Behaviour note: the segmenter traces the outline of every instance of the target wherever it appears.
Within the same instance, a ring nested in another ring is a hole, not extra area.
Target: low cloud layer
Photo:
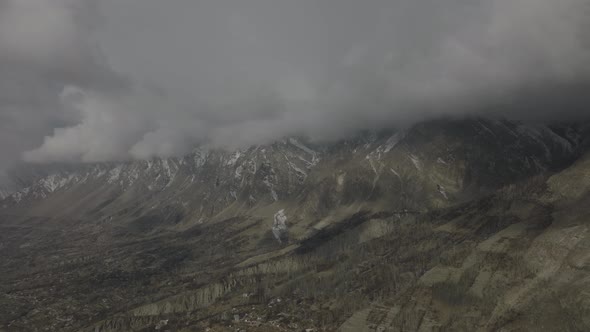
[[[469,115],[500,116],[529,120],[573,120],[588,116],[590,71],[590,0],[419,0],[211,0],[195,1],[173,0],[0,0],[0,152],[3,156],[0,169],[20,159],[35,162],[88,162],[179,155],[202,143],[228,147],[262,143],[288,135],[306,135],[318,139],[334,139],[361,129],[408,125],[418,120],[445,115]]]

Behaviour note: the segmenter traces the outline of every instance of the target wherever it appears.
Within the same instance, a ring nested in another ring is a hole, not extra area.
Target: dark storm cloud
[[[23,151],[26,161],[93,161],[173,155],[186,152],[199,142],[229,147],[266,142],[286,135],[303,134],[319,139],[330,139],[362,129],[405,125],[431,116],[471,114],[502,116],[529,120],[570,119],[587,116],[590,69],[590,0],[364,0],[168,0],[0,0],[0,105],[1,151],[8,161]]]

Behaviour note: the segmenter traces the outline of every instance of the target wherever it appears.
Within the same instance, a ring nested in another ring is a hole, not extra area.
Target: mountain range
[[[289,137],[267,144],[230,151],[201,145],[183,157],[118,162],[77,164],[23,165],[9,173],[11,185],[0,191],[0,331],[337,331],[582,331],[590,329],[590,175],[590,122],[533,124],[498,119],[460,118],[429,120],[405,129],[367,131],[333,142],[315,142],[303,137]]]

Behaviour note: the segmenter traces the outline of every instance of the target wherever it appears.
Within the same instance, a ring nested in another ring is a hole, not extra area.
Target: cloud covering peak
[[[173,0],[0,0],[0,151],[4,157],[2,167],[19,158],[35,162],[71,161],[86,162],[179,155],[202,143],[228,147],[267,142],[288,135],[306,135],[318,139],[333,139],[361,129],[405,125],[431,116],[471,114],[537,120],[588,117],[590,66],[590,0],[419,0],[297,0],[211,0],[195,1]]]

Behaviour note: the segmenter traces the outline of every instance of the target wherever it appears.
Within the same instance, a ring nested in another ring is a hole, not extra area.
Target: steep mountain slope
[[[580,125],[533,126],[494,119],[434,120],[403,131],[368,132],[333,144],[311,144],[300,138],[288,138],[272,144],[230,152],[201,147],[185,157],[120,163],[54,167],[48,175],[28,178],[29,185],[0,202],[0,246],[5,256],[0,265],[1,276],[0,324],[10,331],[63,330],[121,331],[150,329],[201,331],[208,327],[218,330],[274,331],[312,329],[355,331],[460,330],[516,330],[542,327],[547,330],[583,330],[588,328],[588,283],[587,208],[590,167],[586,151],[589,127]]]
[[[393,200],[407,208],[427,208],[442,205],[455,195],[485,193],[534,174],[557,169],[571,161],[580,139],[578,131],[570,127],[557,130],[544,127],[533,127],[506,122],[483,120],[437,121],[421,124],[406,132],[365,133],[353,139],[327,145],[308,147],[294,137],[266,146],[259,146],[239,151],[231,152],[201,148],[182,158],[162,159],[124,163],[52,167],[53,173],[42,176],[43,172],[28,170],[30,184],[2,202],[7,209],[16,204],[37,207],[37,201],[44,199],[71,198],[102,193],[113,201],[103,207],[121,205],[128,208],[130,199],[142,202],[146,199],[181,206],[190,205],[189,211],[196,219],[212,217],[235,203],[247,204],[246,208],[282,201],[296,201],[299,205],[306,202],[306,196],[326,192],[326,204],[349,204],[354,201],[381,200],[390,205]],[[408,185],[405,192],[401,185],[407,182],[420,185]],[[407,198],[405,202],[400,201],[400,192]],[[89,205],[97,203],[95,199],[90,199]]]
[[[548,179],[538,178],[524,184],[509,187],[488,198],[431,215],[424,221],[425,235],[414,243],[427,265],[423,274],[419,274],[409,287],[369,305],[364,310],[369,313],[361,319],[349,321],[343,325],[342,331],[358,331],[367,326],[381,327],[382,331],[429,330],[526,331],[532,330],[555,331],[583,331],[589,328],[590,297],[587,291],[590,287],[590,238],[588,221],[590,210],[586,207],[590,191],[587,183],[583,193],[579,192],[575,200],[562,200],[564,187],[557,188],[554,184],[572,172],[590,174],[589,164],[579,163],[571,168]],[[392,241],[397,236],[387,235],[381,241]],[[436,247],[436,254],[423,250],[431,246]],[[572,192],[567,188],[566,196]]]

